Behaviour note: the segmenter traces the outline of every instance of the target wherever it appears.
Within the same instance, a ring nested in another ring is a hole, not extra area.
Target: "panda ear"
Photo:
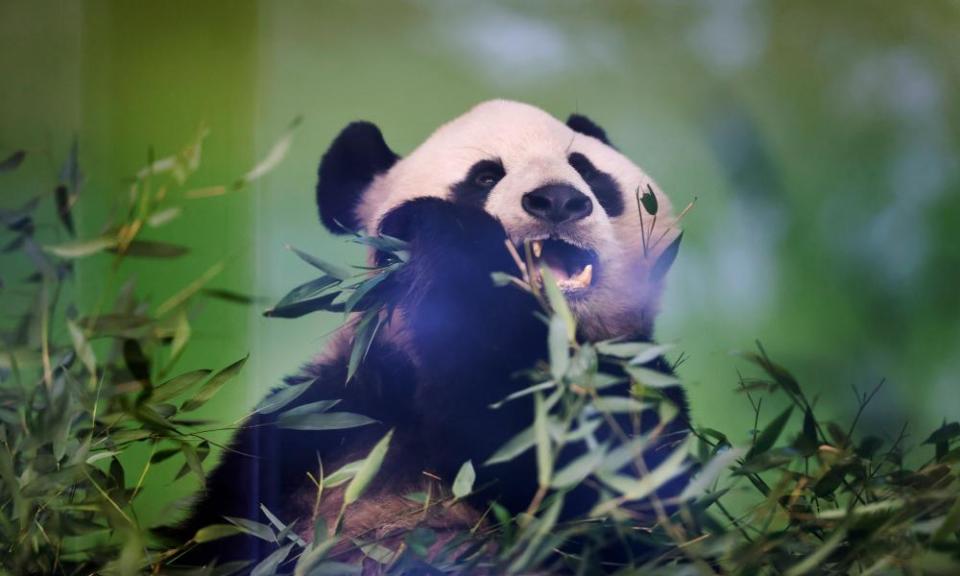
[[[567,126],[576,132],[593,137],[610,146],[613,146],[607,137],[605,130],[596,124],[591,120],[585,116],[578,114],[571,114],[566,122]]]
[[[370,122],[354,122],[345,127],[334,140],[320,162],[316,198],[321,221],[332,232],[340,234],[358,230],[360,226],[354,211],[363,194],[376,176],[388,170],[399,158],[386,144],[379,128]]]

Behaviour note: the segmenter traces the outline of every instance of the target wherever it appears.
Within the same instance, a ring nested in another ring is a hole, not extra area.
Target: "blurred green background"
[[[746,442],[753,416],[746,398],[732,392],[745,363],[731,354],[761,340],[772,357],[792,370],[829,418],[855,412],[854,385],[864,391],[887,379],[861,424],[878,433],[895,431],[907,419],[918,432],[960,415],[960,165],[960,2],[901,3],[784,1],[520,2],[228,2],[0,1],[0,8],[0,158],[22,147],[29,155],[21,169],[0,179],[0,208],[9,208],[50,189],[76,135],[86,182],[77,210],[81,235],[97,234],[132,174],[146,163],[151,150],[163,157],[189,142],[203,122],[212,130],[193,186],[229,183],[263,157],[294,117],[304,116],[292,149],[278,168],[247,190],[190,203],[184,215],[153,236],[191,246],[188,258],[131,269],[142,295],[161,302],[221,258],[228,267],[211,285],[276,299],[312,272],[282,247],[286,242],[331,260],[359,263],[362,250],[324,232],[317,220],[312,193],[318,159],[340,128],[355,119],[378,122],[392,148],[403,155],[442,123],[483,99],[503,97],[531,102],[562,118],[577,110],[604,126],[615,143],[658,181],[678,207],[699,198],[685,222],[684,246],[670,278],[656,335],[689,357],[679,370],[689,389],[695,420]],[[244,377],[205,408],[203,415],[233,421],[319,349],[342,318],[329,313],[291,321],[263,319],[259,310],[211,300],[194,319],[194,339],[180,366],[221,366],[251,351]],[[192,478],[171,485],[174,469],[160,467],[147,487],[147,518],[169,519],[163,506],[194,487]],[[17,281],[21,255],[0,255],[3,318],[13,318],[29,300],[30,291]],[[118,288],[120,279],[105,280],[109,257],[84,260],[76,277],[81,304]]]

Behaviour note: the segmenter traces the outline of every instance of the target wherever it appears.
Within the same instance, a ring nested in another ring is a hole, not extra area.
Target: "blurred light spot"
[[[733,199],[725,217],[714,219],[715,225],[708,233],[709,239],[704,248],[692,248],[683,253],[666,290],[664,308],[670,310],[675,322],[683,322],[685,318],[715,317],[722,322],[732,322],[749,332],[749,325],[762,321],[772,310],[776,303],[778,270],[777,257],[783,218],[779,210],[766,203],[754,201],[749,202]]]
[[[956,419],[960,412],[960,396],[956,392],[960,383],[958,376],[960,372],[960,361],[956,361],[956,355],[953,361],[946,362],[939,374],[933,381],[927,397],[929,402],[927,409],[929,420],[935,422],[945,418]],[[960,342],[955,344],[955,349],[960,348]]]
[[[762,7],[752,0],[728,0],[723,2],[703,1],[697,3],[703,11],[703,16],[689,34],[688,39],[703,60],[712,65],[719,73],[731,73],[755,65],[761,57],[766,47],[767,35],[767,22]]]
[[[874,116],[878,110],[910,122],[918,122],[928,127],[934,127],[942,118],[942,89],[938,75],[930,66],[924,57],[907,48],[899,48],[866,57],[857,61],[850,72],[844,76],[846,108],[850,114]]]
[[[916,133],[906,135],[897,143],[896,151],[888,165],[889,203],[867,222],[860,238],[862,251],[869,264],[877,270],[888,288],[903,290],[913,286],[912,279],[920,277],[930,252],[929,227],[927,221],[930,206],[945,193],[948,181],[955,168],[955,162],[949,153],[949,149],[937,133]]]
[[[444,5],[434,6],[440,36],[456,49],[494,83],[507,86],[531,84],[583,67],[617,67],[623,44],[613,26],[601,26],[579,23],[575,34],[569,34],[555,21],[517,12],[504,6],[477,3],[468,5],[457,4],[456,9],[444,9]]]

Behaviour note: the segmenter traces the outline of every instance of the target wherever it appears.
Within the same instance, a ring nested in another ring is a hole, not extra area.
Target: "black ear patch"
[[[596,124],[591,120],[585,116],[578,114],[571,114],[566,123],[568,127],[577,132],[585,135],[593,137],[610,146],[612,145],[607,137],[605,130]]]
[[[332,232],[341,234],[361,228],[353,210],[375,176],[388,170],[399,158],[387,145],[378,127],[370,122],[353,122],[342,130],[332,143],[320,162],[316,192],[317,204],[321,221]]]

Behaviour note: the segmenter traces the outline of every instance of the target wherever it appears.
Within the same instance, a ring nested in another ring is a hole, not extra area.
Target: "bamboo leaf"
[[[597,351],[601,354],[621,358],[630,358],[630,364],[644,364],[655,359],[671,349],[672,345],[666,345],[654,344],[647,342],[627,342],[605,341],[596,344]]]
[[[648,405],[631,397],[613,396],[601,396],[594,399],[593,404],[598,411],[609,413],[639,413],[648,407]]]
[[[343,305],[334,303],[334,301],[340,294],[340,292],[333,292],[318,297],[268,309],[263,313],[265,317],[282,318],[298,318],[310,313],[317,311],[343,311]]]
[[[185,458],[186,464],[189,468],[198,478],[202,486],[206,486],[206,477],[203,470],[201,460],[193,446],[187,443],[181,443],[181,450]]]
[[[461,467],[453,483],[452,489],[453,495],[457,498],[462,498],[470,494],[473,489],[473,485],[476,478],[476,474],[471,460],[467,460]]]
[[[302,121],[302,117],[298,116],[293,120],[279,140],[275,142],[264,158],[241,178],[238,182],[234,184],[234,188],[240,188],[260,178],[274,169],[286,156],[292,143],[294,134]]]
[[[708,463],[686,487],[680,497],[681,500],[687,500],[703,496],[711,486],[719,477],[722,472],[730,468],[735,462],[746,454],[747,449],[743,448],[738,448],[730,447],[721,451],[712,457]]]
[[[594,449],[586,452],[557,472],[551,483],[551,487],[558,489],[566,489],[571,488],[579,484],[598,468],[603,461],[606,455],[605,449]]]
[[[624,368],[634,381],[646,387],[655,388],[659,389],[679,385],[680,381],[676,376],[647,368],[628,364]]]
[[[197,543],[205,543],[229,537],[244,532],[235,525],[227,524],[213,524],[199,529],[193,537],[193,541]]]
[[[622,501],[634,501],[641,500],[649,496],[662,486],[677,476],[685,472],[688,467],[687,462],[689,439],[676,449],[656,468],[638,479],[618,474],[599,473],[598,477],[605,484],[621,494]],[[615,499],[597,505],[590,514],[593,517],[606,515],[620,504]]]
[[[86,338],[81,328],[73,320],[67,319],[66,323],[69,331],[75,352],[83,365],[91,377],[96,377],[96,368],[97,362],[92,348]]]
[[[348,463],[324,478],[323,484],[325,488],[332,488],[345,483],[353,478],[359,470],[365,461],[360,459]]]
[[[282,308],[300,302],[309,298],[321,291],[340,282],[337,278],[329,275],[324,275],[299,285],[285,295],[277,304],[274,308]]]
[[[535,442],[534,431],[532,426],[519,433],[508,441],[495,452],[483,465],[487,466],[512,460],[533,446]]]
[[[641,456],[651,442],[649,435],[643,435],[632,439],[619,445],[615,448],[606,454],[604,461],[598,470],[608,473],[612,473],[618,471]]]
[[[519,398],[524,397],[539,391],[549,390],[557,386],[556,382],[550,380],[526,388],[516,392],[512,393],[503,399],[491,405],[490,408],[497,409],[506,403]]]
[[[260,402],[253,412],[263,414],[269,414],[280,410],[298,398],[312,386],[316,380],[310,380],[294,385],[289,385],[274,391]]]
[[[188,300],[203,288],[203,287],[223,270],[224,266],[223,262],[218,262],[211,267],[195,280],[179,292],[172,296],[166,301],[161,304],[156,310],[156,315],[160,317],[170,312]]]
[[[293,529],[295,522],[288,525],[284,523],[263,504],[261,502],[260,509],[276,529],[279,530],[276,537],[279,542],[289,539],[303,549],[308,544],[294,532]]]
[[[536,445],[536,450],[538,477],[538,482],[540,486],[549,486],[553,470],[553,457],[551,448],[548,424],[549,413],[545,407],[542,393],[538,392],[534,396],[535,404],[534,437]]]
[[[793,410],[793,406],[790,406],[773,420],[767,426],[757,437],[752,447],[746,456],[746,460],[759,456],[773,447],[780,436],[789,420]]]
[[[390,430],[373,448],[364,460],[362,464],[345,490],[343,502],[345,507],[357,501],[368,487],[380,469],[389,447],[389,444],[393,434],[393,430]]]
[[[188,253],[189,249],[183,246],[163,242],[134,239],[122,249],[122,254],[126,256],[149,258],[156,258],[167,259],[180,257]],[[112,252],[119,252],[120,250],[115,246],[111,246],[107,249]]]
[[[567,331],[567,342],[574,342],[576,337],[576,326],[575,319],[562,293],[557,285],[555,277],[548,267],[542,266],[540,271],[547,297],[553,312],[564,321]]]
[[[250,573],[250,576],[271,576],[276,574],[278,568],[282,562],[286,559],[294,545],[291,543],[276,550],[255,566]]]
[[[558,315],[554,315],[550,319],[548,341],[548,348],[549,354],[551,375],[555,381],[559,381],[563,378],[570,366],[569,345],[567,330],[567,324],[563,318]]]
[[[386,279],[390,276],[390,271],[382,271],[365,280],[358,286],[355,289],[348,299],[344,302],[344,309],[345,313],[349,313],[355,309],[362,301],[365,296],[369,294]]]
[[[304,261],[314,267],[328,275],[338,280],[346,280],[354,274],[348,269],[342,267],[319,259],[290,245],[285,245],[287,249],[293,252]]]
[[[182,207],[174,206],[153,213],[147,220],[147,224],[154,228],[162,226],[179,217],[182,212]]]
[[[649,184],[647,185],[648,191],[643,194],[641,198],[641,202],[646,212],[652,216],[657,214],[659,206],[656,195],[652,192],[652,188]]]
[[[355,428],[377,423],[378,421],[363,415],[349,412],[335,412],[331,413],[315,413],[291,415],[285,413],[278,416],[277,425],[282,428],[314,431],[335,430]]]
[[[380,310],[372,309],[365,313],[361,320],[356,327],[348,363],[347,382],[351,381],[363,359],[365,358],[381,323],[381,319]]]
[[[163,402],[180,394],[198,382],[204,379],[210,375],[212,371],[205,369],[201,369],[182,374],[170,379],[155,387],[151,399],[154,402]]]
[[[0,173],[5,172],[13,171],[21,165],[26,156],[26,150],[17,150],[1,161],[0,162]]]
[[[239,374],[246,362],[249,356],[248,355],[215,373],[201,388],[196,395],[181,406],[181,410],[186,411],[191,411],[197,409],[209,400],[229,381]]]
[[[91,239],[75,241],[61,244],[44,246],[43,249],[47,252],[61,258],[73,259],[86,257],[116,247],[118,243],[116,238],[112,237],[97,237]]]
[[[244,532],[268,542],[276,542],[276,537],[273,529],[268,525],[244,518],[224,516],[227,521],[236,526]]]

